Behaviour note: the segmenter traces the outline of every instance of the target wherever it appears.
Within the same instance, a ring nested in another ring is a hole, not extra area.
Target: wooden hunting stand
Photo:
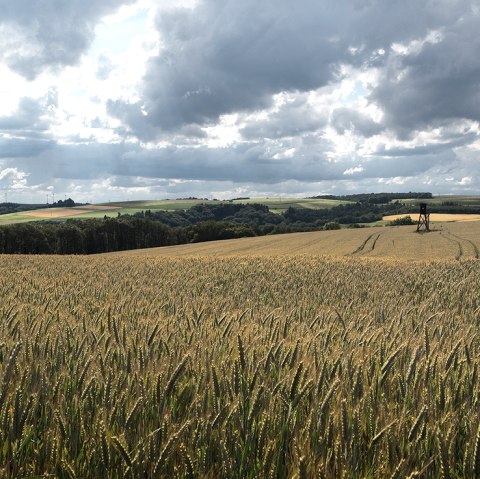
[[[430,220],[430,214],[427,210],[427,204],[425,203],[421,203],[420,206],[419,218],[417,224],[417,230],[415,231],[419,232],[423,229],[421,228],[424,227],[426,232],[429,232],[430,230],[429,224]]]

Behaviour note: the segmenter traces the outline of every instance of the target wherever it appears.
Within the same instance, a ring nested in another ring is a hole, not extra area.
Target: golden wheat
[[[35,477],[83,478],[206,477],[284,478],[291,477],[357,478],[364,477],[474,477],[480,471],[480,384],[478,380],[480,289],[480,268],[476,260],[421,263],[298,255],[285,257],[167,258],[133,256],[69,257],[0,257],[0,476],[8,478]]]

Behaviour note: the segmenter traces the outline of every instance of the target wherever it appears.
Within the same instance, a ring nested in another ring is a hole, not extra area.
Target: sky
[[[189,197],[215,198],[305,196],[370,192],[428,191],[437,194],[480,194],[480,5],[477,0],[172,0],[0,0],[0,201],[40,203],[70,197],[79,203]]]

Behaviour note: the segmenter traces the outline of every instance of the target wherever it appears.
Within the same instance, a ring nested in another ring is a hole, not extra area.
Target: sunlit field
[[[437,213],[430,213],[430,221],[433,222],[473,221],[477,221],[480,220],[480,215],[474,214],[459,214]],[[419,215],[417,211],[417,213],[404,214],[390,215],[383,217],[383,221],[390,221],[407,216],[410,216],[413,220],[417,220]]]
[[[156,250],[133,256],[117,254],[86,257],[0,256],[0,286],[2,293],[0,332],[0,477],[119,478],[170,477],[261,477],[372,477],[472,477],[480,472],[479,398],[478,367],[480,348],[478,332],[480,269],[473,250],[455,259],[454,235],[462,236],[465,247],[472,231],[467,229],[431,234],[431,243],[448,236],[446,259],[407,261],[398,257],[364,258],[362,251],[371,247],[370,231],[356,230],[346,256],[313,254],[270,244],[269,254],[230,253],[223,257],[206,253],[167,257]],[[344,231],[323,232],[342,243]],[[407,229],[390,228],[399,243]],[[430,236],[415,235],[420,243]],[[381,247],[381,235],[374,250]]]
[[[321,255],[327,254],[338,257],[364,257],[419,261],[470,258],[478,258],[480,245],[480,221],[439,223],[431,225],[432,231],[428,233],[416,233],[416,226],[378,227],[287,234],[262,237],[244,238],[227,241],[218,241],[130,251],[119,253],[109,253],[109,255],[142,256],[156,256],[185,257],[206,256],[210,257],[249,256],[292,255],[306,254]]]

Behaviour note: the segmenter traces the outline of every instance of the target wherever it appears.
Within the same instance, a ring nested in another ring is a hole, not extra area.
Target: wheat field
[[[350,231],[354,236],[346,256],[296,252],[269,248],[270,254],[201,255],[197,253],[163,256],[157,252],[89,257],[0,256],[0,478],[234,478],[395,478],[480,477],[480,386],[478,380],[480,291],[480,269],[474,254],[474,231],[466,229],[443,231],[441,237],[457,235],[464,249],[459,257],[457,244],[447,240],[446,259],[408,261],[353,253],[373,231]],[[398,243],[407,230],[391,229]],[[341,230],[338,235],[336,243],[346,242]],[[382,235],[373,251],[380,251]]]
[[[324,255],[339,257],[365,257],[419,261],[454,259],[479,258],[480,244],[480,221],[441,223],[431,225],[432,230],[428,234],[416,233],[416,226],[378,227],[297,233],[238,239],[226,241],[216,241],[141,250],[133,250],[120,253],[109,253],[110,256],[121,255],[143,257],[159,256],[166,257],[206,257],[259,256],[283,255],[292,256],[301,254]]]
[[[455,222],[462,221],[460,222],[469,221],[476,221],[480,220],[480,215],[476,214],[464,214],[438,213],[430,213],[430,222]],[[404,214],[400,214],[384,216],[383,219],[385,221],[390,221],[407,216],[409,216],[416,221],[418,218],[418,212],[416,213]]]

